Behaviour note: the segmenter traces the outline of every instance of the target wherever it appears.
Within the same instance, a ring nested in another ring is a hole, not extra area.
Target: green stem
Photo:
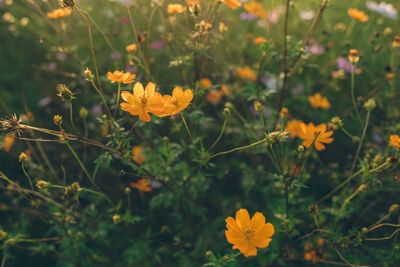
[[[357,105],[355,97],[355,91],[354,93],[355,87],[355,65],[352,64],[351,81],[351,95],[353,107],[355,110],[356,114],[362,128],[363,125],[359,111]]]
[[[73,115],[73,108],[72,101],[70,101],[69,104],[69,113],[71,125],[72,125],[73,129],[76,129],[74,124]]]
[[[119,109],[120,96],[121,92],[121,83],[118,83],[117,99],[116,100],[116,107],[114,111],[113,118],[112,116],[114,122],[115,118],[115,117]]]
[[[371,112],[372,111],[368,110],[367,115],[366,121],[364,127],[359,144],[354,159],[351,170],[350,174],[352,174],[354,171],[357,161],[359,157],[360,152],[363,144],[364,138],[365,140],[366,133],[369,123]]]
[[[190,139],[193,140],[190,130],[186,121],[182,113],[180,113],[180,115],[181,117],[187,132]]]
[[[210,158],[213,158],[219,156],[224,155],[237,151],[250,148],[258,145],[263,143],[267,141],[267,139],[265,138],[249,145],[239,147],[226,151],[220,152],[210,156]]]
[[[218,142],[219,142],[223,135],[225,131],[229,115],[224,115],[224,122],[220,132],[217,138],[211,146],[210,145],[209,151],[211,151]]]
[[[103,93],[102,93],[96,85],[93,80],[90,80],[91,83],[95,90],[99,95],[101,98],[107,113],[110,119],[112,118],[111,113],[106,100]]]
[[[65,143],[73,156],[81,168],[84,173],[93,185],[97,188],[97,185],[95,184],[93,179],[80,159],[78,155],[74,149],[69,143],[68,141],[65,141]]]
[[[24,175],[27,177],[31,190],[35,190],[34,189],[31,177],[30,176],[27,172],[25,168],[25,165],[23,161],[21,164]]]

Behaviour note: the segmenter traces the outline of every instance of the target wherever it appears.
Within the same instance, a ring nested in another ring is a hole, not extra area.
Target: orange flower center
[[[142,97],[141,100],[142,105],[146,105],[148,100],[147,99],[146,97]]]
[[[250,226],[246,226],[243,230],[244,235],[249,239],[253,237],[255,234],[255,230]]]

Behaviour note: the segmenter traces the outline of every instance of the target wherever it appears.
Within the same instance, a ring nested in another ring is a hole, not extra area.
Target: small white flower
[[[383,16],[387,17],[394,20],[397,20],[397,14],[398,12],[396,8],[391,4],[384,2],[380,2],[380,3],[373,1],[367,1],[366,4],[367,8],[378,13]]]

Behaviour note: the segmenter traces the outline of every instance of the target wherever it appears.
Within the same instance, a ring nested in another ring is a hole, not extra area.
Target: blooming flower
[[[172,92],[172,96],[168,95],[164,95],[163,97],[164,105],[164,109],[165,115],[172,115],[176,114],[185,109],[189,106],[193,98],[193,94],[191,90],[189,89],[184,90],[180,87],[175,87]]]
[[[126,46],[126,51],[129,53],[133,53],[137,51],[137,44],[134,43]]]
[[[72,13],[72,9],[67,7],[63,8],[59,8],[49,12],[47,12],[47,17],[50,19],[57,19],[66,17],[71,15]]]
[[[260,37],[256,37],[253,42],[254,42],[254,44],[258,46],[259,45],[266,43],[267,40],[263,37],[259,36]]]
[[[225,235],[228,242],[233,245],[233,249],[238,249],[245,257],[252,256],[257,256],[257,248],[264,248],[268,247],[271,241],[275,231],[274,226],[270,223],[265,223],[266,220],[263,214],[259,212],[256,212],[251,219],[247,210],[245,209],[241,209],[236,212],[236,218],[230,217],[226,218],[226,226]]]
[[[238,0],[218,0],[227,6],[232,9],[235,9],[241,6],[242,5],[240,1]]]
[[[159,116],[163,115],[164,111],[164,106],[163,99],[160,93],[154,91],[156,86],[152,81],[148,83],[144,90],[142,83],[138,82],[133,86],[133,94],[127,91],[123,91],[121,94],[122,99],[126,102],[120,104],[121,109],[129,113],[134,116],[139,116],[139,119],[145,122],[149,122],[151,119],[149,112]]]
[[[206,100],[212,104],[218,104],[221,100],[223,93],[221,91],[217,90],[210,90],[206,95]]]
[[[323,97],[320,93],[316,93],[308,98],[310,105],[315,109],[320,108],[325,109],[329,109],[331,105],[330,104],[329,100],[325,97]]]
[[[393,5],[385,2],[380,2],[380,3],[373,1],[367,1],[366,4],[367,8],[378,13],[383,16],[387,17],[394,20],[397,20],[397,15],[398,11],[394,7]]]
[[[390,135],[390,141],[389,139],[390,144],[392,147],[400,149],[400,136],[396,134],[392,134],[394,135]]]
[[[15,142],[16,138],[14,135],[6,135],[3,140],[3,143],[2,148],[5,152],[9,152],[12,148]]]
[[[238,77],[244,80],[256,81],[255,80],[257,79],[256,75],[253,70],[252,70],[247,66],[243,67],[239,67],[236,69],[236,73]]]
[[[180,4],[169,4],[167,7],[167,13],[171,15],[172,14],[180,14],[184,12],[185,11],[185,7]]]
[[[199,80],[199,83],[200,87],[204,89],[212,86],[212,83],[210,79],[206,78],[203,78]]]
[[[302,125],[305,123],[299,120],[294,120],[296,119],[292,120],[287,123],[287,127],[286,128],[288,132],[289,130],[290,135],[292,138],[297,137],[300,135]]]
[[[141,192],[146,192],[144,193],[150,192],[152,191],[152,187],[150,182],[145,178],[141,178],[136,182],[130,182],[129,184],[131,187],[136,189],[140,191]]]
[[[135,146],[134,146],[131,151],[131,158],[139,165],[143,164],[143,163],[145,160],[145,158],[143,154],[143,148],[139,145]]]
[[[354,8],[349,8],[348,11],[348,15],[352,18],[359,21],[364,23],[368,21],[369,19],[369,18],[366,14],[366,13],[358,9]]]
[[[327,128],[326,124],[321,124],[316,126],[315,127],[313,123],[309,123],[308,125],[304,124],[301,125],[301,130],[299,136],[303,141],[302,145],[308,148],[314,145],[317,150],[320,151],[325,149],[325,145],[323,144],[328,144],[332,143],[334,139],[331,137],[333,133],[333,131],[328,131]]]
[[[113,72],[108,72],[107,74],[107,78],[112,82],[128,84],[133,83],[135,78],[136,78],[136,74],[134,74],[127,72],[119,71],[115,71]]]
[[[267,15],[267,13],[264,8],[262,4],[255,1],[251,1],[244,4],[243,7],[247,13],[248,13],[260,18],[265,18]]]

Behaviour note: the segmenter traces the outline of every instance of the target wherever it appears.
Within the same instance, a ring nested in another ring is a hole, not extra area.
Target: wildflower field
[[[228,267],[331,266],[400,267],[400,29],[399,0],[57,0],[0,0],[0,267],[124,267],[143,266]]]

